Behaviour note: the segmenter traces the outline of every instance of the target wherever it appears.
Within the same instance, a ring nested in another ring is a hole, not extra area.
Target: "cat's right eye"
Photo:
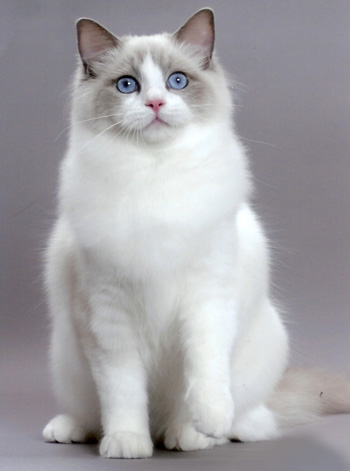
[[[117,80],[116,85],[118,91],[124,94],[130,94],[134,92],[139,90],[139,85],[137,81],[137,80],[132,77],[128,76],[124,76]]]

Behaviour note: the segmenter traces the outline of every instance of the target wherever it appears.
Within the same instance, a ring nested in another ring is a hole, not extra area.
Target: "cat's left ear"
[[[206,8],[198,11],[186,21],[184,25],[179,28],[174,34],[174,37],[177,41],[191,44],[197,48],[199,53],[203,56],[203,67],[206,68],[209,66],[213,53],[215,37],[214,16],[213,10]]]
[[[92,64],[96,61],[100,61],[107,51],[113,48],[117,48],[119,44],[119,40],[103,26],[93,20],[86,18],[81,18],[76,22],[78,45],[79,53],[87,74],[90,67],[94,68]]]

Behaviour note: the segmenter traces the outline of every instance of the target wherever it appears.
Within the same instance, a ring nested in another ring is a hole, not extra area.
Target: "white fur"
[[[100,450],[104,457],[143,458],[152,455],[152,442],[163,442],[169,449],[196,450],[227,442],[231,437],[245,440],[266,439],[277,435],[277,426],[273,414],[264,404],[282,375],[287,359],[287,335],[279,315],[269,298],[268,275],[269,254],[261,226],[248,204],[250,185],[244,150],[232,131],[228,103],[222,109],[222,120],[216,114],[205,120],[196,120],[177,96],[175,109],[183,108],[183,127],[174,126],[171,139],[150,139],[141,144],[104,133],[99,136],[83,123],[74,125],[68,152],[62,166],[59,197],[59,216],[49,244],[46,275],[52,322],[52,364],[56,394],[66,414],[53,419],[44,430],[44,438],[49,441],[84,441],[87,437],[103,435]],[[163,116],[171,122],[171,96],[162,83],[161,72],[148,56],[141,71],[150,81],[154,72],[158,80],[145,85],[145,94],[159,93],[168,103]],[[180,119],[176,110],[174,121]]]

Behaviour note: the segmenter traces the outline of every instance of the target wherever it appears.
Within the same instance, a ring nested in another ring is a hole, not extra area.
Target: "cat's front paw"
[[[201,387],[203,388],[194,394],[194,390],[189,396],[189,405],[194,425],[197,431],[211,437],[220,438],[227,436],[231,429],[234,418],[234,403],[230,390],[219,389],[211,387]]]
[[[118,432],[105,436],[102,440],[100,446],[100,455],[106,458],[148,458],[152,456],[153,450],[153,444],[149,436],[130,432]]]
[[[72,416],[68,414],[63,414],[55,417],[47,424],[43,431],[43,436],[46,442],[70,443],[82,443],[87,441],[93,438],[92,434],[79,420]]]
[[[170,450],[189,451],[193,451],[211,448],[216,445],[225,444],[229,441],[225,438],[216,439],[218,438],[209,437],[195,430],[192,424],[186,423],[172,426],[167,429],[164,439],[164,446]]]

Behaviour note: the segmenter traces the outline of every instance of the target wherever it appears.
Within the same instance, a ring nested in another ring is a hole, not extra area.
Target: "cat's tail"
[[[305,423],[323,415],[329,414],[350,413],[350,376],[344,376],[337,374],[326,372],[318,369],[296,368],[288,368],[285,373],[269,401],[268,406],[275,414],[281,426],[295,425]]]

